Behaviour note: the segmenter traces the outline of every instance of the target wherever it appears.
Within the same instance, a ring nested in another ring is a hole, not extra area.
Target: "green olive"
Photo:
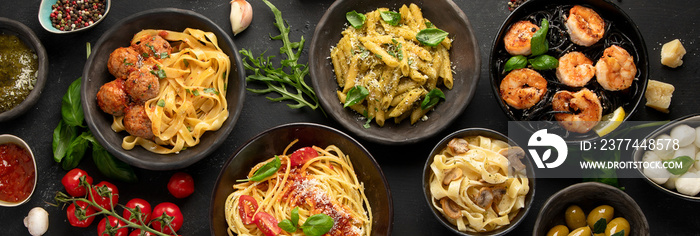
[[[593,209],[588,215],[587,219],[587,223],[590,228],[595,228],[594,226],[596,222],[602,218],[604,218],[608,224],[612,220],[614,213],[614,208],[608,205],[602,205]]]
[[[565,236],[569,234],[569,229],[564,225],[559,225],[555,226],[551,229],[549,231],[546,235],[547,236]]]
[[[628,236],[630,233],[630,227],[629,223],[626,219],[621,217],[617,217],[608,223],[606,228],[605,230],[605,234],[606,236],[610,236],[618,232],[620,232],[624,230],[624,236]]]
[[[586,226],[584,226],[576,229],[567,235],[570,236],[589,236],[591,235],[591,231],[590,227]]]
[[[575,205],[571,205],[566,209],[565,216],[566,225],[571,229],[577,229],[586,225],[586,219],[585,215],[583,211],[579,206]]]

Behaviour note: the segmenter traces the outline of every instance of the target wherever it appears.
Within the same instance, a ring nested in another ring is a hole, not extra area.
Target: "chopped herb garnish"
[[[198,90],[192,90],[192,94],[196,96],[199,96],[199,94]]]
[[[144,53],[141,54],[141,56],[145,58],[149,57],[149,54],[144,52]]]
[[[205,93],[209,93],[218,95],[219,93],[219,92],[215,90],[217,89],[212,88],[207,88],[203,90]]]
[[[130,66],[135,64],[127,62],[127,60],[125,57],[123,60],[123,64],[127,66]]]
[[[186,67],[189,67],[189,63],[188,60],[184,59],[183,62]]]
[[[159,65],[158,69],[159,68],[158,70],[151,70],[150,73],[156,75],[159,79],[163,79],[167,77],[165,72]]]
[[[427,28],[434,28],[435,27],[434,24],[433,24],[429,21],[425,21],[425,24]]]
[[[155,54],[153,55],[157,54],[157,53],[153,45],[147,43],[146,46]]]
[[[157,103],[158,106],[160,107],[164,107],[165,105],[165,101],[162,99],[160,99]]]
[[[161,59],[168,58],[170,57],[168,53],[167,52],[163,52],[159,54],[160,58]]]

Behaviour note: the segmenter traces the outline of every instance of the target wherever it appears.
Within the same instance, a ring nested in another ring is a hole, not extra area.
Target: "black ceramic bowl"
[[[321,147],[332,145],[336,146],[350,157],[359,181],[364,183],[365,193],[369,201],[373,216],[372,229],[372,235],[390,235],[393,223],[393,208],[391,195],[388,184],[383,173],[373,157],[362,145],[351,137],[335,129],[323,125],[307,123],[295,123],[278,126],[265,131],[251,139],[243,145],[227,160],[218,177],[212,195],[210,211],[211,222],[210,227],[211,235],[227,235],[227,225],[224,213],[225,202],[229,194],[233,191],[232,187],[237,179],[245,179],[250,169],[258,163],[283,152],[289,143],[295,139],[300,140],[293,146],[297,148],[314,145]]]
[[[12,119],[25,113],[38,102],[48,76],[48,66],[49,64],[47,54],[45,49],[41,42],[31,29],[25,25],[17,21],[2,17],[0,17],[0,34],[16,35],[19,39],[23,41],[25,45],[35,52],[38,58],[37,80],[33,90],[29,94],[20,104],[9,110],[0,113],[0,122]]]
[[[504,235],[516,228],[525,218],[529,211],[535,194],[535,184],[534,165],[529,157],[521,159],[522,163],[526,166],[526,170],[529,181],[529,191],[526,196],[524,209],[520,209],[517,215],[512,219],[510,224],[493,231],[476,233],[472,232],[459,231],[457,227],[450,222],[432,205],[430,187],[430,178],[432,174],[431,165],[434,159],[435,155],[439,154],[443,149],[447,148],[448,143],[454,138],[474,136],[482,136],[497,140],[500,140],[508,143],[512,146],[518,146],[515,142],[504,135],[493,130],[482,128],[467,128],[455,132],[442,139],[432,150],[424,166],[422,183],[424,196],[427,204],[433,214],[443,225],[459,235],[470,236],[485,236]]]
[[[634,57],[637,70],[634,83],[629,89],[616,92],[605,91],[594,78],[585,87],[595,92],[601,99],[603,107],[603,115],[611,113],[618,107],[622,106],[626,113],[625,121],[636,110],[645,92],[648,79],[649,64],[646,46],[638,27],[625,12],[613,3],[607,0],[575,0],[571,1],[545,0],[529,0],[512,12],[502,25],[494,39],[489,60],[489,72],[493,93],[503,111],[513,121],[524,121],[555,120],[552,113],[551,100],[555,93],[560,90],[577,91],[581,88],[572,88],[559,83],[554,70],[539,71],[548,83],[548,91],[539,103],[529,109],[519,110],[511,107],[501,98],[499,88],[501,80],[508,74],[503,71],[505,63],[511,56],[505,51],[503,39],[510,26],[519,20],[529,20],[539,26],[542,18],[548,18],[551,26],[547,36],[550,46],[548,55],[558,58],[570,51],[579,51],[585,54],[595,64],[601,56],[604,49],[614,44],[623,47]],[[595,44],[588,47],[579,46],[571,43],[562,17],[568,16],[570,8],[575,5],[580,5],[591,8],[597,12],[604,20],[606,24],[606,31],[602,39]],[[566,136],[568,141],[590,140],[599,137],[593,130],[583,134],[568,132],[558,125],[553,128],[548,126],[551,132],[562,133]],[[527,126],[533,132],[544,127]]]
[[[93,135],[109,152],[128,164],[145,169],[156,170],[167,170],[183,168],[196,162],[214,151],[222,144],[233,128],[243,106],[245,82],[245,73],[237,50],[227,31],[223,30],[213,22],[202,15],[191,11],[171,8],[149,10],[130,16],[119,22],[100,37],[89,58],[84,68],[81,88],[82,104],[85,114],[85,119]],[[162,29],[176,31],[182,31],[186,28],[193,28],[214,33],[217,37],[221,50],[229,56],[231,63],[231,69],[228,80],[227,97],[229,116],[219,130],[206,132],[202,137],[199,144],[182,151],[178,154],[156,154],[137,146],[131,150],[125,150],[121,147],[122,139],[128,134],[125,132],[115,133],[110,127],[113,117],[101,111],[96,101],[96,95],[102,85],[115,79],[107,70],[107,63],[110,53],[119,47],[128,46],[133,35],[144,29]]]
[[[458,116],[462,113],[474,95],[480,71],[480,56],[477,42],[472,28],[466,16],[455,3],[450,0],[433,0],[429,1],[421,0],[376,1],[372,0],[338,0],[331,5],[319,22],[315,30],[311,45],[309,60],[312,83],[322,106],[327,113],[347,129],[363,139],[383,144],[406,144],[415,143],[435,135],[446,127]],[[330,58],[330,49],[335,46],[342,37],[341,33],[348,24],[345,16],[347,12],[354,10],[361,13],[373,11],[380,7],[385,7],[397,11],[404,4],[408,5],[414,3],[422,8],[423,16],[433,22],[437,27],[450,33],[449,37],[455,40],[450,51],[450,56],[454,73],[454,86],[452,90],[444,89],[446,100],[439,103],[434,110],[429,112],[427,121],[420,121],[412,126],[407,120],[397,125],[393,121],[388,119],[383,128],[373,123],[371,128],[367,129],[363,128],[365,122],[361,115],[349,109],[344,109],[336,94],[338,87]]]
[[[559,191],[549,198],[541,209],[537,217],[532,236],[544,236],[553,227],[561,224],[566,225],[564,218],[565,210],[570,206],[574,204],[580,206],[586,215],[597,206],[604,205],[611,205],[614,209],[614,217],[623,217],[630,223],[630,231],[629,235],[642,236],[649,235],[649,225],[643,212],[631,197],[619,189],[606,184],[595,182],[585,182],[570,186]]]
[[[655,138],[660,135],[665,134],[669,134],[672,129],[677,126],[683,124],[688,125],[695,128],[700,127],[700,114],[694,114],[677,119],[662,126],[655,130],[645,137],[645,140],[650,140]],[[696,202],[700,202],[700,195],[692,196],[687,195],[679,193],[677,190],[673,190],[665,187],[653,181],[644,174],[642,165],[637,168],[640,175],[650,184],[661,191],[669,194],[675,197]],[[644,153],[647,151],[640,149],[635,149],[633,153],[633,161],[643,161]]]

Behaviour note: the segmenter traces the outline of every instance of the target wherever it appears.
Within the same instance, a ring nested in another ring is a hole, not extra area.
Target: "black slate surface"
[[[91,30],[71,34],[57,35],[49,33],[40,27],[37,18],[39,1],[17,1],[1,0],[0,16],[20,21],[33,29],[44,44],[49,55],[50,65],[49,79],[38,104],[26,114],[14,120],[0,123],[0,133],[14,134],[22,138],[30,145],[38,160],[39,184],[31,200],[22,206],[13,208],[0,208],[0,235],[28,235],[21,221],[31,207],[42,206],[50,213],[50,227],[47,235],[95,235],[97,221],[86,229],[72,228],[67,222],[64,210],[49,205],[57,191],[63,190],[60,179],[66,172],[52,160],[51,135],[60,118],[61,98],[71,82],[81,76],[85,59],[85,42],[94,44],[101,34],[126,16],[152,8],[174,7],[192,10],[205,15],[225,29],[229,29],[229,1],[183,0],[161,1],[139,1],[131,0],[113,1],[110,13],[104,21]],[[646,42],[650,59],[650,78],[672,83],[676,88],[669,114],[660,113],[642,106],[630,120],[668,120],[700,112],[699,94],[699,40],[697,13],[700,8],[698,2],[678,0],[637,0],[633,1],[615,1],[638,25]],[[175,171],[159,171],[137,170],[140,181],[136,184],[116,183],[120,190],[122,204],[134,197],[144,198],[154,205],[167,201],[176,203],[181,207],[185,216],[185,222],[179,233],[185,235],[209,235],[209,203],[215,179],[224,162],[244,141],[269,128],[290,122],[313,122],[329,125],[344,131],[336,122],[318,112],[307,109],[289,110],[284,103],[272,103],[263,96],[248,92],[242,113],[232,133],[214,154],[191,166],[182,170],[191,174],[196,182],[196,193],[185,199],[177,199],[167,193],[166,182]],[[483,63],[476,95],[463,114],[447,129],[433,138],[412,146],[383,146],[360,140],[379,162],[391,186],[395,212],[393,235],[452,235],[432,215],[423,198],[421,187],[421,171],[428,153],[441,138],[459,129],[470,127],[485,127],[507,134],[507,119],[498,106],[491,90],[486,68],[488,63]],[[656,190],[642,179],[620,179],[627,193],[636,200],[646,215],[653,235],[700,235],[700,226],[695,218],[700,209],[700,204],[675,198]],[[471,21],[479,41],[482,62],[486,62],[493,38],[508,13],[506,0],[455,0]],[[271,0],[281,11],[292,27],[291,38],[296,39],[303,35],[309,43],[317,21],[333,1],[327,0]],[[268,8],[260,1],[253,0],[254,16],[252,25],[244,32],[233,38],[237,47],[250,49],[256,54],[266,50],[270,53],[276,53],[281,43],[267,39],[268,34],[277,34],[277,29],[271,24],[273,17]],[[525,221],[509,235],[530,235],[539,209],[551,194],[581,179],[539,179],[533,206]],[[676,70],[660,66],[661,44],[679,37],[688,51],[684,59],[684,65]],[[97,182],[106,179],[96,169],[88,155],[79,166],[89,172]],[[306,50],[301,60],[307,62]]]

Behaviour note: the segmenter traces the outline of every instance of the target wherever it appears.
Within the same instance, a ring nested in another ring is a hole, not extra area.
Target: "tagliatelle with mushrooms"
[[[526,154],[520,147],[511,147],[508,143],[482,136],[472,136],[464,138],[456,138],[450,141],[447,147],[435,156],[431,165],[430,188],[432,205],[449,221],[458,227],[459,231],[478,232],[487,232],[509,225],[511,221],[525,205],[525,199],[529,189],[529,180],[526,175],[525,166],[518,160]]]

